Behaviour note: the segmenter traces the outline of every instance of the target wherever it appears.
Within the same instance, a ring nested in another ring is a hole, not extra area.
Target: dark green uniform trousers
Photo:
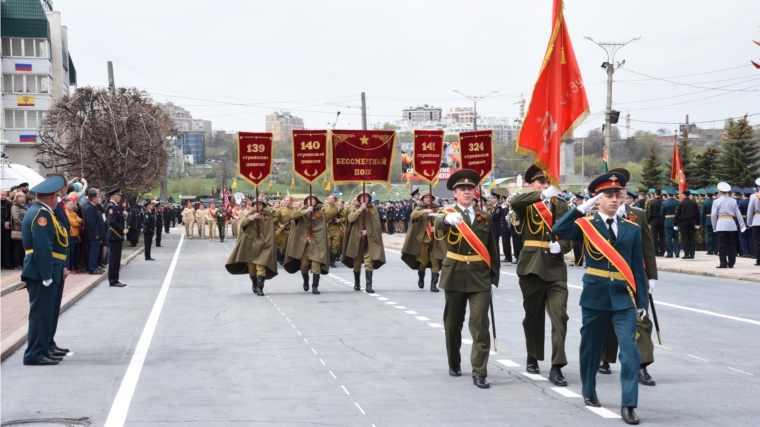
[[[29,296],[30,304],[30,310],[28,320],[28,344],[22,361],[26,365],[31,364],[49,356],[48,349],[49,345],[58,286],[60,285],[53,283],[48,286],[42,285],[42,281],[26,279],[26,285]]]
[[[565,345],[568,318],[567,311],[568,291],[566,282],[562,281],[546,282],[538,276],[532,274],[519,277],[519,282],[523,297],[523,305],[525,312],[525,317],[522,321],[526,340],[526,345],[528,354],[538,360],[544,360],[545,332],[545,312],[549,316],[552,326],[551,336],[552,344],[552,365],[563,367],[567,364]]]
[[[473,341],[471,354],[472,376],[487,376],[487,366],[490,348],[490,334],[489,330],[490,324],[488,315],[491,298],[491,292],[481,292],[469,293],[445,290],[445,297],[444,324],[449,368],[460,367],[461,363],[460,349],[462,338],[462,331],[468,300],[470,307],[469,329]]]
[[[637,328],[639,335],[637,342],[637,347],[641,355],[640,365],[647,366],[654,362],[654,345],[651,337],[653,329],[653,324],[649,317],[649,313],[647,310],[647,314]],[[602,355],[602,360],[609,363],[616,363],[618,348],[618,341],[611,321],[608,326],[605,344]]]
[[[621,406],[637,408],[638,394],[638,372],[640,361],[640,354],[636,346],[636,312],[634,308],[618,311],[610,311],[598,310],[582,307],[582,319],[580,353],[580,373],[584,391],[587,396],[595,394],[596,378],[608,325],[611,321],[619,339],[621,368],[620,378],[622,393],[622,399]]]

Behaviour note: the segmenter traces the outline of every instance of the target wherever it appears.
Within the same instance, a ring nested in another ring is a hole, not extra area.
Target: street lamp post
[[[473,130],[477,132],[477,102],[482,99],[487,97],[495,93],[499,92],[499,89],[493,91],[487,94],[482,96],[468,95],[462,93],[456,89],[452,89],[452,91],[457,93],[473,101],[474,105],[473,129]]]
[[[623,47],[628,44],[641,38],[640,34],[626,42],[598,42],[586,35],[582,36],[588,40],[597,45],[605,51],[607,55],[607,61],[602,64],[602,68],[605,68],[607,73],[607,96],[605,116],[604,150],[607,156],[608,165],[611,165],[610,141],[611,129],[611,122],[612,84],[612,80],[615,68],[615,54]],[[618,68],[625,64],[625,59],[620,63],[616,64]]]

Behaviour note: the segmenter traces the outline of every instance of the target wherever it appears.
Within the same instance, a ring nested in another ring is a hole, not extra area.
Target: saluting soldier
[[[144,253],[146,262],[156,260],[151,257],[151,249],[156,226],[154,209],[154,202],[152,199],[145,202],[145,206],[143,230],[145,249]]]
[[[293,221],[296,228],[290,233],[285,256],[284,267],[287,272],[292,274],[300,270],[304,281],[303,286],[304,292],[309,290],[309,270],[313,274],[312,289],[312,294],[320,294],[319,285],[321,274],[329,274],[329,251],[325,218],[321,202],[316,196],[311,195],[306,197],[303,208],[296,210],[293,214]]]
[[[499,283],[500,269],[498,249],[492,229],[492,215],[475,207],[474,190],[480,179],[479,173],[469,169],[462,169],[451,175],[447,182],[447,188],[452,191],[456,201],[456,205],[443,211],[446,216],[435,219],[435,242],[445,244],[447,252],[442,264],[441,281],[440,288],[445,290],[445,306],[443,318],[445,331],[449,373],[453,376],[461,376],[461,332],[468,303],[470,308],[469,329],[473,341],[470,360],[471,360],[473,384],[480,388],[489,388],[490,384],[487,380],[487,365],[489,356],[490,344],[488,309],[494,292]]]
[[[266,198],[262,196],[257,201],[254,207],[242,219],[240,223],[240,234],[226,263],[225,267],[230,274],[248,274],[251,279],[253,292],[260,296],[266,296],[263,292],[265,281],[274,278],[278,273],[277,268],[273,213],[268,206]],[[227,214],[222,214],[225,221]],[[224,212],[222,208],[217,210]]]
[[[720,182],[717,186],[719,193],[719,198],[713,202],[712,206],[711,217],[712,226],[718,237],[718,251],[720,264],[715,268],[733,268],[736,260],[737,228],[737,219],[741,220],[739,223],[742,233],[746,228],[745,224],[741,217],[741,214],[735,200],[729,197],[732,188],[728,183]]]
[[[426,270],[430,268],[432,273],[430,285],[431,292],[439,292],[437,286],[440,274],[440,261],[445,258],[446,251],[444,243],[434,241],[435,216],[429,216],[439,211],[432,193],[427,193],[415,204],[411,217],[412,225],[406,236],[401,252],[401,259],[412,269],[418,271],[418,287],[424,290]]]
[[[275,232],[276,236],[277,256],[278,261],[281,265],[284,263],[286,248],[291,227],[291,220],[295,210],[292,206],[292,197],[288,195],[284,197],[280,204],[280,208],[275,213],[274,218],[276,230]]]
[[[582,392],[585,405],[595,407],[602,407],[596,392],[596,377],[608,325],[611,319],[620,347],[621,372],[620,377],[622,391],[621,416],[627,424],[638,424],[639,420],[634,410],[638,404],[638,387],[637,374],[641,357],[636,344],[637,324],[647,305],[647,287],[641,233],[636,223],[617,217],[620,200],[620,193],[626,186],[625,176],[618,172],[609,172],[594,179],[589,185],[588,190],[596,195],[562,217],[553,228],[554,232],[564,240],[584,241],[587,270],[583,278],[583,289],[580,299],[582,310],[582,321],[580,351],[580,372],[583,385]],[[583,217],[598,202],[600,210],[590,218]]]
[[[120,282],[119,278],[122,249],[122,243],[124,240],[124,217],[121,209],[119,205],[122,194],[119,186],[112,189],[106,193],[110,200],[106,207],[106,225],[107,229],[106,233],[111,252],[109,261],[108,276],[110,287],[126,287],[127,285]]]
[[[347,216],[348,221],[345,232],[342,247],[342,257],[341,262],[349,268],[353,268],[355,281],[354,290],[359,291],[360,287],[361,267],[364,263],[366,284],[365,289],[367,293],[374,293],[373,286],[373,272],[386,263],[382,234],[378,210],[372,202],[371,196],[367,193],[361,193],[357,198]]]
[[[341,243],[341,227],[343,218],[341,210],[336,204],[337,197],[334,195],[327,196],[323,209],[327,229],[328,245],[330,249],[330,267],[337,267],[336,263]]]
[[[666,239],[666,258],[673,258],[674,252],[676,258],[680,258],[680,253],[678,227],[679,225],[675,215],[678,204],[678,202],[675,198],[677,193],[675,189],[669,186],[666,189],[668,198],[661,204],[660,213],[664,220],[664,224]]]
[[[707,198],[702,203],[700,210],[700,223],[705,231],[707,255],[717,255],[718,251],[717,239],[713,230],[711,218],[712,207],[714,200],[713,196],[715,191],[712,187],[705,189]]]
[[[521,225],[520,230],[524,246],[516,268],[522,293],[525,316],[522,322],[525,336],[528,355],[526,369],[528,373],[538,374],[540,370],[538,361],[544,359],[545,323],[545,312],[549,316],[552,326],[551,340],[552,344],[552,365],[549,378],[552,383],[559,386],[566,386],[567,382],[560,369],[567,364],[565,345],[568,318],[567,313],[568,290],[567,285],[567,268],[562,255],[572,250],[572,241],[555,239],[551,231],[553,225],[556,221],[552,213],[552,203],[556,203],[556,217],[560,218],[567,213],[569,208],[565,202],[557,199],[560,190],[550,184],[543,172],[537,165],[531,165],[526,172],[523,179],[531,185],[533,191],[520,194],[512,198],[511,205]]]

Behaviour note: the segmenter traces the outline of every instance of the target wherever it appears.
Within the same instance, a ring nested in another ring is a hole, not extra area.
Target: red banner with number
[[[480,175],[480,184],[490,175],[494,168],[493,157],[493,130],[461,132],[459,136],[462,166],[463,169],[470,169],[475,171]]]
[[[258,186],[271,175],[273,163],[273,138],[272,133],[237,132],[238,144],[238,174],[253,185]]]
[[[308,183],[312,184],[326,172],[327,166],[328,130],[292,130],[293,150],[293,166],[294,174]]]
[[[368,181],[379,182],[390,182],[391,176],[391,166],[395,150],[395,131],[375,130],[332,130],[331,135],[331,143],[332,149],[331,162],[333,181],[338,184]]]
[[[414,130],[413,137],[413,171],[425,181],[431,184],[438,176],[443,158],[444,130]]]

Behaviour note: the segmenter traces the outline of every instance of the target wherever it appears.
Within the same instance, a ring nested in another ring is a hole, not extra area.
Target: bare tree
[[[175,133],[174,124],[165,111],[153,102],[148,93],[134,88],[120,88],[113,94],[106,89],[86,87],[77,90],[74,94],[65,96],[47,112],[41,124],[37,149],[37,159],[45,167],[69,172],[69,174],[86,178],[92,185],[106,187],[120,185],[127,196],[134,197],[149,192],[157,186],[166,175],[169,157],[169,137]]]

